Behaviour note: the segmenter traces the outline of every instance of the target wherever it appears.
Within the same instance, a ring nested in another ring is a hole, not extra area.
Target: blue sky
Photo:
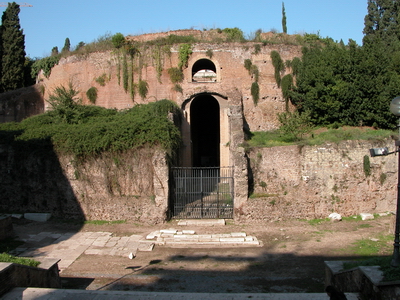
[[[256,30],[261,29],[265,32],[275,29],[282,32],[282,1],[270,0],[160,0],[46,0],[15,1],[20,4],[27,3],[33,7],[21,7],[20,18],[20,23],[25,35],[26,54],[32,58],[44,57],[50,54],[52,48],[56,46],[61,50],[67,37],[71,40],[71,46],[75,46],[81,41],[88,43],[93,41],[102,36],[119,32],[125,35],[135,35],[181,29],[198,29],[229,28],[238,27],[243,31],[246,37],[252,36]],[[288,33],[314,33],[324,37],[330,37],[338,41],[343,40],[346,44],[351,38],[361,45],[363,36],[364,18],[367,13],[367,0],[285,0]],[[4,11],[6,7],[0,7],[0,13]]]

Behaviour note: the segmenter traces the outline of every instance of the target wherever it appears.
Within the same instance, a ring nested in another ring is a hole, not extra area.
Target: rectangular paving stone
[[[115,246],[116,246],[117,242],[118,241],[108,241],[105,245],[106,248],[111,248]]]
[[[164,238],[173,238],[175,235],[176,234],[166,233],[161,233],[161,237]]]
[[[195,234],[195,231],[193,230],[182,230],[182,234]]]
[[[175,229],[161,229],[160,232],[163,233],[170,234],[174,234],[178,231]]]
[[[191,239],[200,237],[197,235],[191,235],[184,234],[180,235],[172,235],[171,237],[175,238],[176,239]]]
[[[232,237],[231,236],[231,234],[213,234],[213,237],[228,238]]]
[[[201,235],[195,235],[200,239],[208,239],[212,238],[212,235],[210,234],[206,235],[208,234],[203,234]]]
[[[220,237],[220,242],[224,242],[227,243],[225,242],[233,243],[237,243],[244,242],[244,238],[232,238],[234,237],[228,238],[222,237],[221,239]]]
[[[200,240],[199,238],[199,243],[206,242],[220,242],[220,239],[218,238],[201,238]]]
[[[235,237],[246,237],[246,233],[242,232],[234,232],[230,234],[232,235],[230,236]]]
[[[84,253],[88,255],[99,255],[101,253],[101,249],[96,249],[91,248],[87,249]]]
[[[146,239],[153,239],[160,236],[161,234],[161,232],[159,231],[155,231],[151,233],[146,236]]]
[[[154,247],[154,243],[140,243],[138,248],[137,249],[138,251],[147,252],[152,251]]]
[[[139,240],[143,239],[142,235],[138,235],[134,234],[130,236],[129,235],[129,240],[135,241],[139,241]]]

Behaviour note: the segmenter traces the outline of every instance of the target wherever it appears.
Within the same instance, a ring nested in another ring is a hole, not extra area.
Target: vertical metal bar
[[[199,173],[200,181],[200,189],[201,205],[201,212],[200,214],[202,219],[203,215],[203,176],[202,178],[203,174],[202,169],[200,169],[200,175]]]
[[[221,171],[219,172],[220,173],[215,175],[217,175],[216,178],[216,185],[217,201],[217,216],[215,217],[219,218],[220,216],[220,202],[219,204],[220,200],[219,193],[220,181]],[[219,175],[220,175],[219,177],[218,175]]]

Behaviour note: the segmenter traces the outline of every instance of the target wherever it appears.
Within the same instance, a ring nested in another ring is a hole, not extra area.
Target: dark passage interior
[[[219,104],[217,100],[213,97],[209,95],[204,95],[196,97],[193,101],[190,108],[191,124],[191,132],[193,163],[193,167],[218,167],[220,163],[220,154],[219,152],[220,136]]]

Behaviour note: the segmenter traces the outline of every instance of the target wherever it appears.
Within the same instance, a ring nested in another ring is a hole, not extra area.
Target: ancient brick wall
[[[43,96],[40,85],[35,85],[33,86],[24,88],[0,94],[0,123],[13,122],[19,122],[24,119],[31,116],[43,113],[44,111],[44,101]]]
[[[247,201],[242,211],[242,220],[274,220],[292,218],[326,218],[331,212],[336,212],[346,216],[356,215],[362,212],[377,213],[390,211],[394,212],[396,208],[397,165],[397,155],[369,158],[369,148],[386,146],[394,150],[394,141],[388,141],[384,144],[377,145],[376,143],[364,141],[346,141],[338,144],[327,144],[319,146],[291,146],[255,149],[250,152],[250,161],[254,192],[258,196]],[[366,175],[364,165],[364,156],[368,156],[371,175]]]
[[[162,72],[158,78],[154,56],[155,50],[150,48],[141,53],[143,62],[143,68],[138,70],[136,66],[132,76],[136,84],[140,78],[148,83],[148,94],[144,100],[136,93],[133,100],[129,92],[125,92],[122,82],[122,72],[118,77],[118,70],[121,66],[116,55],[111,52],[98,52],[83,56],[71,56],[60,60],[59,64],[52,69],[50,77],[46,78],[41,74],[38,79],[44,87],[44,96],[46,100],[56,87],[72,82],[76,89],[80,91],[80,96],[86,104],[90,104],[85,92],[92,87],[96,87],[98,91],[97,105],[109,108],[125,109],[139,103],[145,103],[165,99],[173,100],[180,105],[194,95],[202,93],[216,93],[226,97],[228,102],[232,101],[229,96],[233,93],[239,93],[241,103],[231,103],[235,105],[243,105],[244,117],[251,131],[270,130],[278,127],[277,113],[285,111],[285,104],[281,90],[275,82],[274,71],[270,55],[272,51],[278,51],[283,61],[301,56],[300,47],[288,45],[268,45],[264,46],[260,43],[248,43],[212,44],[208,43],[194,44],[192,50],[193,52],[189,59],[188,66],[184,71],[185,77],[181,85],[182,93],[175,91],[168,73],[169,68],[179,66],[179,46],[170,47],[171,54],[161,53]],[[217,71],[219,82],[200,83],[192,81],[192,65],[200,59],[209,59],[218,67]],[[245,59],[250,59],[259,69],[260,100],[256,106],[253,102],[250,89],[254,79],[244,67]],[[104,74],[107,79],[103,87],[95,80]],[[256,54],[255,49],[256,44],[261,45],[260,52]],[[213,55],[211,59],[206,54],[207,50],[212,50]]]
[[[235,163],[235,192],[235,212],[237,220],[244,222],[261,222],[295,218],[302,219],[325,218],[334,211],[345,216],[355,215],[363,212],[376,213],[394,211],[396,207],[397,165],[397,155],[369,158],[368,148],[384,146],[394,149],[393,141],[378,145],[372,142],[362,141],[347,141],[339,144],[328,144],[320,146],[291,146],[255,149],[249,155],[251,169],[250,176],[257,197],[246,197],[247,175],[246,166],[238,155]],[[38,156],[38,151],[33,151],[30,155],[22,157],[12,149],[2,147],[0,151],[0,210],[11,212],[49,212],[60,218],[84,218],[90,220],[129,220],[151,224],[164,222],[167,217],[169,194],[169,172],[165,157],[161,151],[145,149],[116,156],[109,154],[78,164],[69,156],[59,156],[43,151]],[[363,161],[367,155],[370,163],[370,175],[366,175]]]
[[[78,163],[73,157],[57,154],[50,146],[37,149],[29,144],[29,154],[18,147],[14,148],[0,144],[0,207],[0,211],[7,212],[28,212],[51,213],[53,217],[63,219],[100,220],[129,220],[152,224],[164,222],[167,217],[169,187],[168,168],[164,152],[157,149],[141,149],[113,155],[108,153]]]

